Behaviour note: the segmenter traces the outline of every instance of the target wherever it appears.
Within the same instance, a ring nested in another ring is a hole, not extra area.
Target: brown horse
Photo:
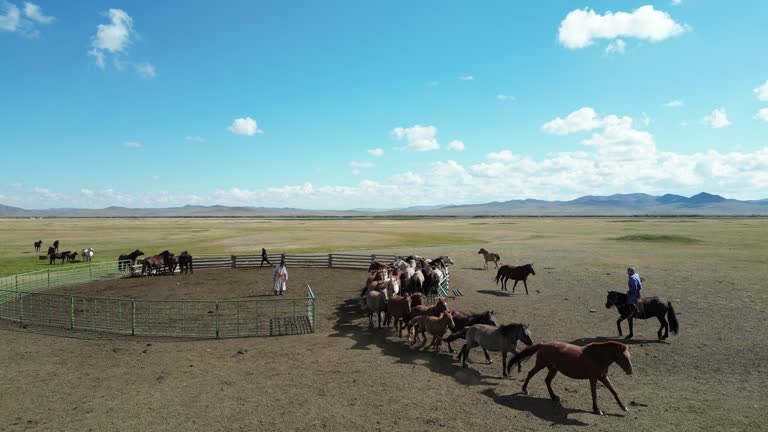
[[[54,249],[55,247],[56,252],[58,252],[59,247],[60,243],[59,240],[55,240],[53,244]]]
[[[41,249],[43,242],[42,240],[37,240],[39,241],[35,241],[34,244],[35,252],[39,252]]]
[[[488,262],[494,262],[495,265],[497,269],[499,268],[498,264],[500,260],[500,255],[486,251],[483,247],[476,253],[478,254],[482,254],[484,258],[484,268],[487,269],[488,267]]]
[[[166,250],[157,255],[145,258],[142,264],[142,274],[151,275],[154,269],[155,274],[159,274],[161,270],[165,267],[167,257],[172,254]]]
[[[497,270],[496,280],[497,286],[501,281],[502,290],[508,291],[506,283],[509,279],[514,280],[512,292],[514,294],[517,283],[522,280],[524,284],[527,296],[529,294],[527,286],[527,277],[535,274],[532,264],[524,264],[526,265],[518,266],[503,265]]]
[[[534,375],[544,368],[548,368],[549,372],[545,380],[551,399],[559,402],[559,398],[552,390],[551,383],[558,371],[573,379],[589,379],[590,382],[594,413],[600,415],[604,413],[598,408],[596,394],[596,382],[600,381],[612,394],[622,410],[628,411],[607,377],[609,366],[615,362],[628,374],[632,375],[633,371],[628,346],[618,342],[610,341],[591,343],[583,347],[561,342],[554,342],[533,345],[525,349],[509,361],[508,370],[515,363],[519,364],[537,353],[535,366],[528,374],[522,388],[523,393],[528,394],[527,389],[528,383]]]
[[[412,299],[411,311],[406,318],[408,322],[407,331],[408,338],[410,339],[412,325],[410,323],[414,317],[425,315],[437,317],[442,313],[449,310],[448,305],[442,298],[438,298],[436,303],[431,306],[420,304],[414,306],[415,295]],[[418,297],[420,302],[422,297]]]
[[[433,346],[435,347],[435,354],[439,353],[439,348],[442,342],[442,338],[448,328],[454,329],[455,325],[452,316],[448,310],[441,313],[439,317],[424,315],[414,317],[409,322],[409,327],[415,326],[418,330],[414,337],[412,345],[416,343],[419,334],[421,334],[423,341],[422,345],[426,344],[426,338],[425,333],[428,332],[433,338],[431,343],[427,348],[427,350]]]
[[[187,251],[183,251],[178,257],[180,268],[180,273],[184,274],[188,272],[193,274],[193,258]]]
[[[377,261],[373,260],[372,260],[368,270],[371,271],[377,271],[386,268],[386,265]]]
[[[405,296],[395,295],[387,302],[387,311],[385,317],[385,327],[389,327],[391,319],[394,319],[394,326],[398,333],[398,337],[402,337],[402,330],[405,326],[405,319],[411,311],[411,298],[409,294],[405,294]]]

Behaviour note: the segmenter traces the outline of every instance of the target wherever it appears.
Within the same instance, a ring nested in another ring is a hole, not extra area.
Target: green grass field
[[[698,264],[767,265],[765,245],[768,240],[768,219],[757,218],[647,219],[575,218],[512,218],[504,219],[328,220],[196,219],[57,219],[43,220],[9,219],[0,220],[0,276],[48,268],[48,262],[39,260],[32,243],[40,239],[44,241],[44,250],[56,239],[60,240],[62,251],[92,247],[96,250],[95,261],[114,261],[118,255],[138,248],[151,255],[167,249],[177,253],[187,249],[192,255],[258,253],[263,246],[271,252],[388,251],[410,253],[433,247],[462,245],[495,246],[520,250],[521,260],[529,250],[532,255],[551,251],[556,254],[574,254],[587,253],[599,261],[637,256],[674,261],[696,258]]]

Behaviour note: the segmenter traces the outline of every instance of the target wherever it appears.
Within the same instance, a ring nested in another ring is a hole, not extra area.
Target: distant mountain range
[[[703,192],[691,197],[669,194],[658,196],[639,193],[631,194],[616,194],[608,196],[585,196],[569,201],[549,201],[530,199],[463,205],[423,206],[394,209],[314,210],[289,208],[207,206],[191,205],[167,208],[130,208],[113,206],[102,209],[72,209],[66,208],[38,210],[32,210],[0,205],[0,217],[292,217],[398,217],[421,216],[638,216],[646,215],[657,216],[706,216],[729,215],[745,216],[754,215],[768,215],[768,199],[741,201]]]

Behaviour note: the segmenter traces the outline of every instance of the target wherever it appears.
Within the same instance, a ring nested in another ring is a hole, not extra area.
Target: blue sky
[[[227,2],[221,7],[208,2],[28,2],[0,0],[0,138],[5,162],[0,173],[0,203],[28,208],[129,206],[152,207],[191,204],[212,204],[320,208],[392,207],[532,198],[568,199],[583,195],[639,192],[692,194],[705,191],[743,199],[768,198],[768,58],[765,54],[767,1],[738,2],[738,6],[703,0],[548,2],[343,1]]]

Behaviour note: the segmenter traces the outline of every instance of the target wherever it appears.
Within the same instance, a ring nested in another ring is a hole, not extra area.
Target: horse
[[[56,252],[58,252],[59,247],[60,243],[59,240],[55,240],[53,244],[53,248],[54,247]]]
[[[34,244],[35,252],[40,252],[43,242],[42,240],[37,240],[39,241],[35,241]]]
[[[465,333],[462,330],[472,325],[479,324],[484,324],[494,326],[498,326],[494,312],[493,310],[480,313],[466,313],[455,309],[452,313],[455,324],[455,328],[450,336],[445,339],[448,344],[449,352],[453,353],[451,342],[457,339],[465,337]],[[486,358],[488,358],[487,351],[486,353]]]
[[[411,294],[422,293],[423,287],[425,280],[424,274],[420,271],[416,271],[408,280],[403,286],[406,291]]]
[[[524,284],[527,296],[529,294],[527,286],[527,276],[536,274],[531,263],[520,266],[503,265],[498,269],[496,277],[496,284],[498,285],[501,280],[502,290],[508,291],[506,283],[509,279],[514,280],[512,292],[514,294],[517,283],[522,280]]]
[[[535,366],[530,370],[522,388],[523,394],[528,394],[527,387],[532,377],[542,369],[548,368],[549,372],[545,380],[551,399],[558,402],[559,398],[552,390],[551,383],[558,371],[569,377],[575,379],[589,379],[590,383],[593,406],[593,413],[600,415],[604,413],[598,408],[596,396],[596,382],[599,381],[611,392],[622,411],[628,411],[607,377],[608,370],[611,364],[616,363],[630,376],[633,372],[628,345],[613,341],[591,343],[583,347],[561,342],[554,342],[533,345],[523,350],[510,360],[510,365],[514,363],[519,364],[537,353]]]
[[[77,251],[73,252],[68,251],[61,254],[62,256],[62,260],[66,259],[67,260],[72,263],[74,263],[77,257],[78,253]]]
[[[55,247],[50,245],[47,251],[47,255],[49,256],[49,265],[54,264],[56,259],[60,258],[60,256],[57,256],[57,252]]]
[[[181,273],[184,274],[188,272],[193,274],[193,259],[191,255],[186,251],[182,251],[178,257],[179,264]]]
[[[84,261],[91,262],[95,251],[93,248],[84,248],[86,249],[82,249],[82,256]]]
[[[415,327],[420,330],[414,336],[413,346],[415,344],[419,333],[422,335],[423,341],[422,345],[426,344],[426,338],[425,333],[428,331],[433,338],[431,343],[427,348],[427,350],[433,346],[435,347],[435,354],[437,355],[442,342],[442,338],[448,328],[452,329],[455,327],[451,312],[446,310],[438,317],[423,315],[412,318],[409,322],[409,327]]]
[[[502,352],[502,376],[506,378],[513,363],[510,361],[507,365],[507,353],[511,352],[516,355],[518,340],[529,346],[533,344],[530,332],[527,325],[513,323],[497,327],[484,324],[476,324],[465,328],[465,335],[466,341],[456,359],[462,359],[462,367],[467,368],[467,360],[471,349],[476,346],[482,347],[487,361],[491,363],[487,350]]]
[[[126,267],[127,267],[133,272],[132,268],[135,264],[138,257],[144,255],[144,252],[138,249],[133,252],[129,254],[123,254],[118,257],[118,268],[120,272],[123,272]]]
[[[444,271],[444,272],[447,271],[447,266],[455,264],[451,257],[449,256],[441,256],[432,260],[431,265],[436,267]]]
[[[151,275],[153,269],[157,275],[166,265],[167,257],[172,254],[167,250],[166,250],[157,255],[145,258],[142,264],[142,274]]]
[[[177,257],[173,254],[169,252],[165,257],[164,263],[171,275],[174,275],[176,269],[179,263],[178,257]]]
[[[494,262],[495,265],[498,270],[498,264],[500,261],[500,255],[486,251],[483,247],[476,253],[478,254],[482,254],[484,259],[484,269],[488,269],[488,262]]]
[[[609,290],[606,302],[606,309],[615,305],[621,316],[616,322],[620,337],[622,334],[621,321],[628,319],[629,333],[624,339],[629,339],[633,337],[633,319],[647,319],[655,317],[659,320],[661,326],[657,333],[658,340],[663,340],[668,338],[670,329],[676,336],[679,332],[679,324],[672,303],[660,297],[647,297],[640,300],[637,305],[641,312],[640,315],[636,315],[633,307],[626,304],[627,294]],[[668,321],[664,318],[667,314]]]
[[[386,268],[386,265],[372,259],[371,263],[368,269],[369,273],[371,271],[375,271],[380,270]]]
[[[398,333],[398,337],[402,337],[402,328],[405,327],[405,317],[407,317],[411,311],[411,298],[409,294],[403,295],[405,296],[395,295],[391,297],[387,304],[387,310],[385,316],[385,327],[389,327],[390,321],[394,318],[394,326]]]
[[[414,305],[414,298],[412,298],[412,302],[411,311],[407,317],[408,322],[407,329],[408,338],[410,339],[412,325],[410,323],[415,316],[427,315],[436,317],[440,315],[442,312],[449,311],[448,304],[442,298],[438,298],[436,303],[432,306],[422,305],[424,304]],[[421,297],[419,297],[419,301],[421,301]]]
[[[366,293],[365,300],[365,304],[368,310],[369,326],[373,327],[372,317],[375,312],[377,316],[378,329],[382,327],[381,322],[382,322],[381,315],[382,312],[386,312],[387,308],[387,293],[376,290],[371,290]]]

